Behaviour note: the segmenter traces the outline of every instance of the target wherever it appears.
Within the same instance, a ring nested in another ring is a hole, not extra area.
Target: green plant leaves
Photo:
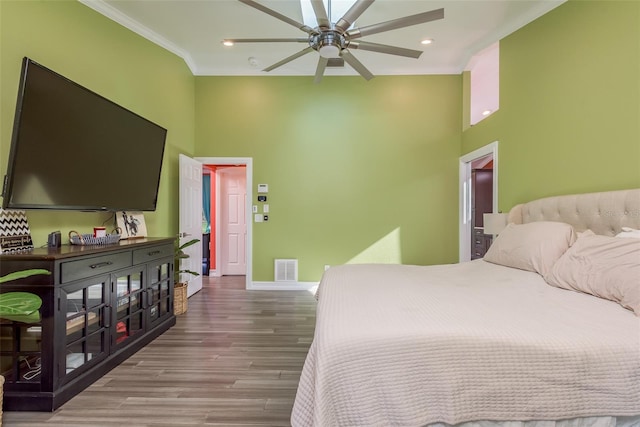
[[[0,277],[0,283],[8,282],[11,281],[28,277],[33,275],[37,275],[41,274],[46,275],[50,275],[50,271],[43,269],[32,269],[28,270],[24,270],[11,273],[4,276]]]
[[[29,323],[35,323],[40,321],[40,315],[38,311],[42,304],[42,301],[40,297],[34,294],[26,292],[9,292],[0,294],[0,318],[15,321]]]
[[[186,242],[178,247],[177,252],[181,251],[184,249],[197,243],[201,240],[197,239],[193,239],[187,242]]]
[[[180,260],[189,258],[190,256],[182,251],[184,249],[197,243],[201,241],[194,238],[184,243],[176,248],[175,253],[175,259],[174,282],[179,284],[180,278],[180,274],[185,273],[197,276],[200,274],[192,270],[180,269]]]

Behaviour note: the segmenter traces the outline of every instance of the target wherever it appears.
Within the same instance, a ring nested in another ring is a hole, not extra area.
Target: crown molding
[[[182,58],[185,62],[193,74],[197,74],[197,68],[195,63],[188,52],[137,21],[124,14],[117,9],[102,0],[78,0],[79,2],[125,27],[152,42]]]

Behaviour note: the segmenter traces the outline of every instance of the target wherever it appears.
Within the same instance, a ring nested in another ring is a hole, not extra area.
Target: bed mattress
[[[315,336],[304,366],[292,415],[293,426],[422,426],[434,423],[458,424],[478,420],[556,420],[585,417],[611,417],[640,415],[640,319],[615,303],[588,295],[551,287],[537,274],[476,260],[468,263],[432,266],[380,265],[347,265],[328,269],[320,283]]]

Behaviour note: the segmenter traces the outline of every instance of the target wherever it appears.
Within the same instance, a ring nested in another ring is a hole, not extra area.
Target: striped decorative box
[[[6,210],[0,208],[0,253],[7,253],[28,251],[34,248],[26,215],[25,210]]]

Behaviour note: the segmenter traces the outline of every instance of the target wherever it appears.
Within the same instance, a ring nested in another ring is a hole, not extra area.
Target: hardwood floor
[[[188,312],[177,317],[176,325],[53,413],[23,412],[5,412],[2,418],[3,426],[144,426],[163,427],[196,425],[219,426],[288,426],[300,374],[314,331],[316,302],[311,293],[304,291],[245,291],[244,276],[227,276],[222,278],[203,277],[203,289],[188,300]]]

